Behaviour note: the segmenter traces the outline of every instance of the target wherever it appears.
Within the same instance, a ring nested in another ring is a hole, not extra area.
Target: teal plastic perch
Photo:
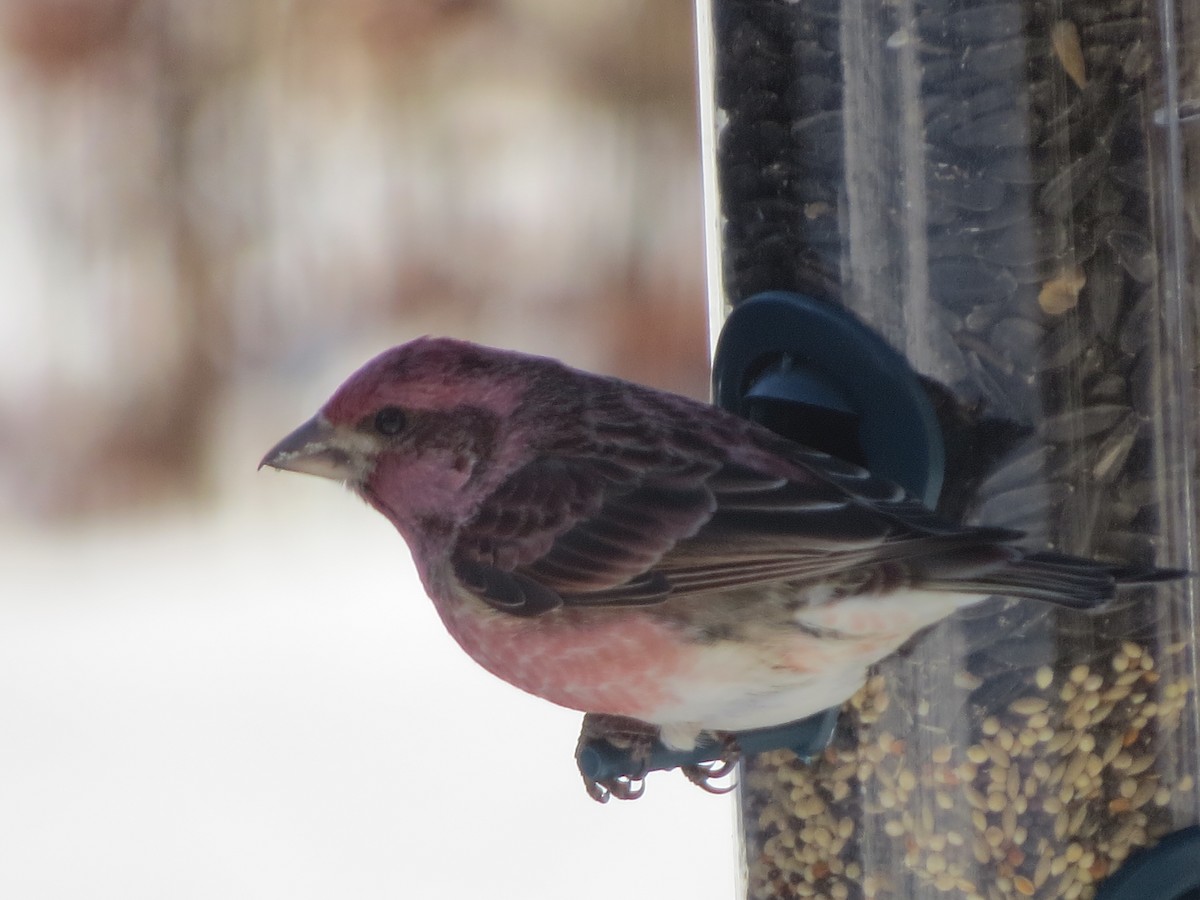
[[[1200,826],[1191,826],[1166,836],[1155,846],[1132,855],[1119,870],[1101,884],[1096,894],[1096,900],[1200,900]]]
[[[944,477],[945,453],[942,433],[931,400],[905,358],[842,305],[789,292],[768,292],[751,297],[735,307],[726,320],[714,356],[714,399],[717,405],[757,421],[798,442],[858,464],[899,484],[931,508],[936,506]]]

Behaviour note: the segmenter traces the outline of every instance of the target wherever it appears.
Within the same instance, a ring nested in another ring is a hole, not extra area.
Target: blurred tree
[[[397,341],[431,328],[549,353],[695,394],[705,392],[702,233],[690,5],[686,0],[623,0],[605,5],[534,0],[357,0],[281,4],[258,0],[0,0],[0,187],[11,201],[0,225],[0,291],[13,299],[0,311],[0,485],[24,511],[47,516],[99,512],[201,490],[208,436],[231,391],[268,368],[318,358],[354,335],[388,333]]]

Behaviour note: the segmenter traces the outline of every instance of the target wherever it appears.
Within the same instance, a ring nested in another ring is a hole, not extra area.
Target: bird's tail
[[[989,572],[978,573],[968,579],[939,581],[937,585],[939,589],[986,593],[1036,600],[1067,608],[1081,610],[1099,610],[1112,600],[1120,587],[1150,585],[1180,579],[1189,574],[1183,570],[1114,565],[1062,554],[1044,552],[1021,557]]]

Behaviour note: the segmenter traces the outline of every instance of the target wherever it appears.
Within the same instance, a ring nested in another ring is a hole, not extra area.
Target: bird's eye
[[[376,431],[385,436],[394,436],[404,429],[406,422],[405,412],[396,407],[390,406],[382,409],[377,413],[374,419],[374,426]]]

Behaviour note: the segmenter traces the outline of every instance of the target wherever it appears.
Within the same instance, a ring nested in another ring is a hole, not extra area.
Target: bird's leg
[[[659,730],[656,726],[631,718],[613,715],[588,713],[584,716],[575,756],[589,796],[601,803],[607,802],[610,796],[623,800],[638,799],[644,792],[644,776]],[[603,740],[618,749],[626,751],[636,768],[636,774],[615,776],[610,778],[594,779],[586,774],[581,761],[581,754],[595,740]]]
[[[733,734],[724,732],[717,732],[713,735],[721,745],[722,751],[720,758],[711,762],[680,766],[681,772],[694,784],[706,791],[715,794],[724,794],[730,792],[736,785],[735,781],[725,785],[717,785],[716,782],[732,773],[741,759],[741,751]]]

